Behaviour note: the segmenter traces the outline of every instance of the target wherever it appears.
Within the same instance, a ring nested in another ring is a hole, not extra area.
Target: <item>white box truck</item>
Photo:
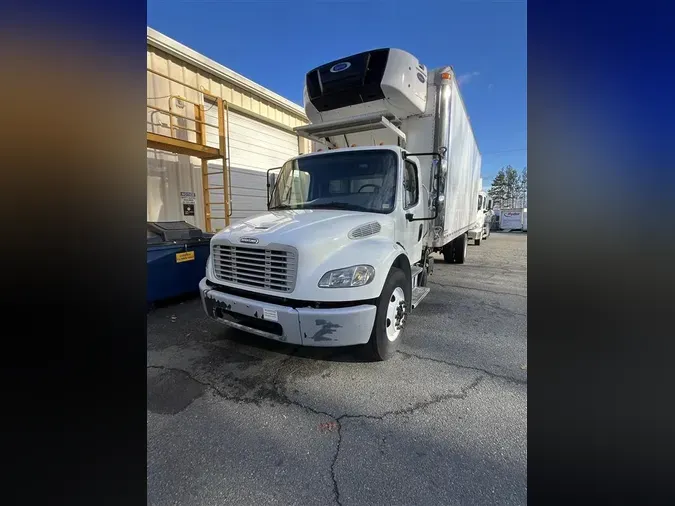
[[[468,232],[469,239],[473,239],[474,245],[479,246],[481,242],[489,237],[492,217],[492,200],[485,191],[482,190],[482,177],[479,181],[479,186],[476,219],[476,226]]]
[[[313,141],[318,151],[289,159],[269,183],[269,211],[223,229],[212,238],[210,256],[200,290],[205,313],[225,325],[264,337],[298,345],[313,346],[366,345],[374,360],[386,360],[395,352],[411,312],[428,293],[427,276],[433,274],[433,252],[441,252],[446,262],[462,264],[466,258],[468,232],[477,226],[477,183],[480,176],[481,158],[452,67],[429,70],[412,55],[397,49],[379,49],[350,56],[315,68],[306,74],[304,93],[305,109],[311,124],[296,128],[297,134]]]
[[[494,226],[496,218],[495,214],[494,205],[494,201],[492,197],[486,194],[487,203],[486,218],[486,223],[487,233],[486,238],[488,238]]]
[[[501,221],[500,226],[501,230],[522,230],[523,226],[523,209],[503,209],[501,212]]]

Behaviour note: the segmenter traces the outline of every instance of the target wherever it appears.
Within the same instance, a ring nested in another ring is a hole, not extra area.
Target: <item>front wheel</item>
[[[368,344],[372,358],[380,361],[387,360],[393,356],[401,340],[411,305],[410,283],[401,269],[392,268],[386,281],[379,299],[378,299],[376,316],[370,340]]]

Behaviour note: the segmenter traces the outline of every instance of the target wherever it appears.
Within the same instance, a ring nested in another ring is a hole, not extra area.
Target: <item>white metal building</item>
[[[266,210],[266,170],[280,166],[291,157],[311,151],[310,143],[293,132],[293,127],[309,123],[303,108],[160,33],[148,27],[147,34],[147,87],[148,105],[157,109],[148,109],[148,131],[193,142],[199,134],[192,130],[199,124],[191,119],[171,118],[162,112],[170,110],[188,116],[193,107],[201,106],[205,118],[206,145],[218,147],[218,109],[215,96],[223,100],[225,112],[225,132],[230,171],[231,223],[235,223],[257,212]],[[224,191],[217,188],[223,179],[223,164],[221,160],[208,161],[208,189],[205,197],[202,163],[197,157],[148,148],[147,178],[147,221],[186,221],[204,229],[219,230],[225,226]],[[212,204],[204,206],[204,200]]]

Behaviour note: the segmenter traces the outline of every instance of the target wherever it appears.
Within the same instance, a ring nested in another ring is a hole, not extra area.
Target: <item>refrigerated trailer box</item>
[[[317,67],[305,75],[304,106],[311,123],[294,130],[320,147],[317,152],[291,158],[269,180],[268,211],[220,231],[211,241],[211,256],[200,288],[206,314],[226,325],[268,338],[299,345],[318,346],[367,345],[374,359],[387,359],[394,353],[411,312],[429,292],[427,277],[433,273],[433,252],[441,252],[446,262],[464,264],[469,231],[481,224],[477,212],[481,158],[452,67],[428,70],[415,56],[397,49],[380,49],[346,57]]]

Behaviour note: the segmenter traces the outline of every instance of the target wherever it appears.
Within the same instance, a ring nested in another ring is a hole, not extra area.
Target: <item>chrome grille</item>
[[[283,292],[291,292],[294,288],[296,278],[297,256],[296,252],[273,248],[268,249],[223,245],[213,245],[213,265],[215,276],[222,281]]]

